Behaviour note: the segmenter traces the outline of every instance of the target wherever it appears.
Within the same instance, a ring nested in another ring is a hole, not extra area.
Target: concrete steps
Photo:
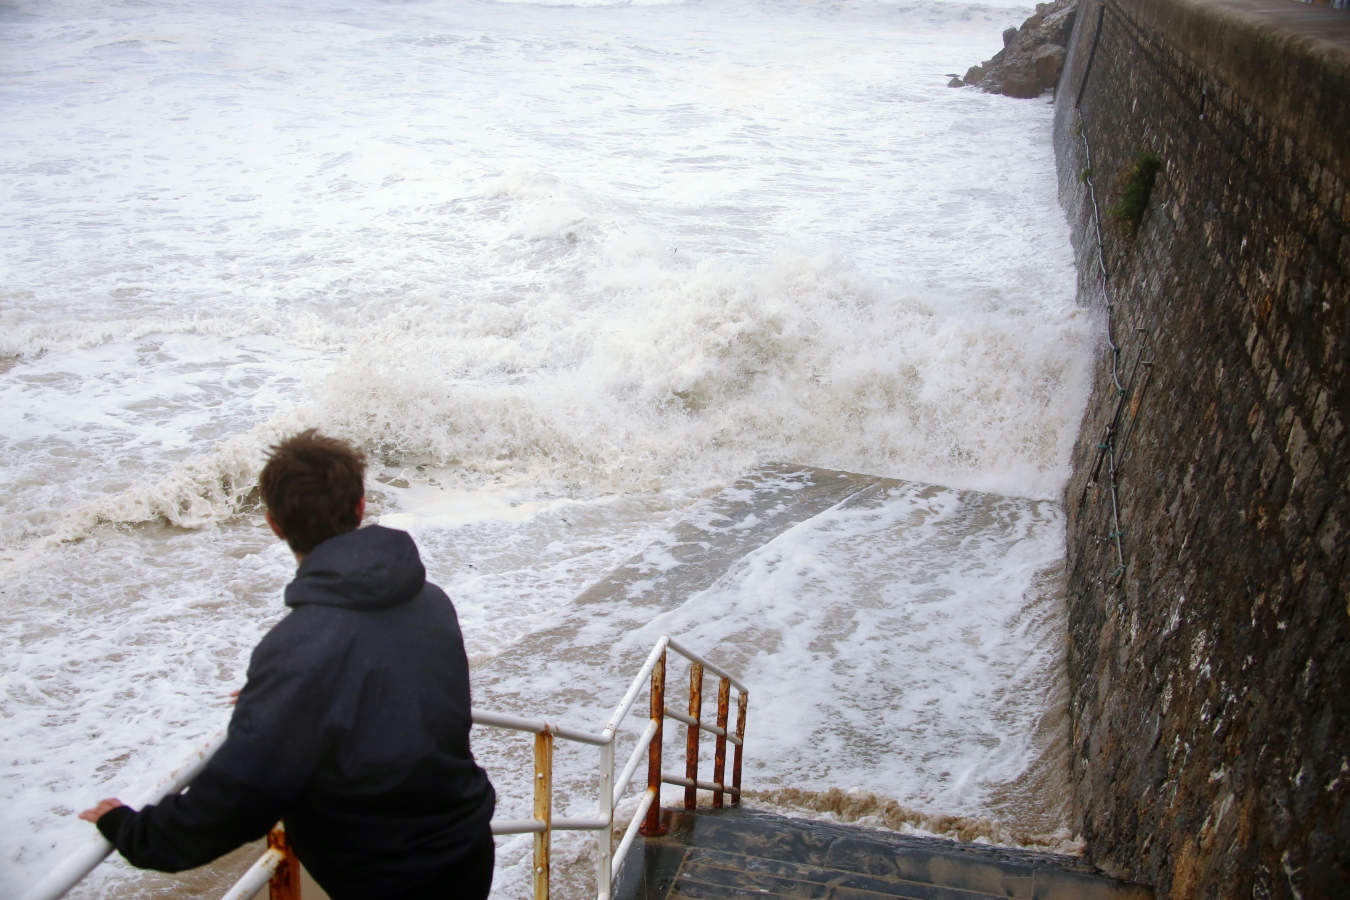
[[[901,835],[894,833],[791,818],[741,809],[696,811],[665,810],[662,817],[669,829],[665,837],[640,839],[631,850],[615,892],[615,900],[692,900],[706,898],[819,898],[823,900],[880,900],[899,897],[914,900],[979,900],[983,898],[1025,898],[1029,900],[1152,900],[1152,890],[1106,878],[1076,858]]]

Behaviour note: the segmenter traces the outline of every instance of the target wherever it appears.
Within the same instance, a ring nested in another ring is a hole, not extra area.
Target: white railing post
[[[611,894],[612,850],[613,788],[616,733],[610,736],[610,741],[599,748],[600,763],[597,813],[608,825],[597,833],[597,900],[609,900]]]

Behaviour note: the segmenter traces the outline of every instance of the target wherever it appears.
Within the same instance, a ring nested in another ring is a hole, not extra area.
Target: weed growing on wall
[[[1108,209],[1108,214],[1132,236],[1137,232],[1158,173],[1162,166],[1162,161],[1159,155],[1150,151],[1140,151],[1129,166],[1120,175],[1114,195],[1116,200]]]

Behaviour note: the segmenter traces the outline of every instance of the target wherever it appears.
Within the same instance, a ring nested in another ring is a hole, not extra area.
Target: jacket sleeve
[[[138,867],[174,872],[202,865],[266,833],[278,818],[270,814],[267,799],[229,785],[209,771],[203,771],[184,792],[164,798],[160,803],[147,805],[138,811],[124,806],[111,810],[98,820],[97,827],[128,861]]]
[[[109,812],[97,821],[100,830],[134,866],[172,872],[199,866],[267,833],[303,790],[324,752],[328,737],[324,722],[326,673],[306,664],[299,653],[280,652],[272,632],[254,652],[245,686],[240,693],[223,745],[185,790],[135,811],[123,807]]]

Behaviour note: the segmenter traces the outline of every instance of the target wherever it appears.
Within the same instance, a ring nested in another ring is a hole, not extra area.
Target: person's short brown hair
[[[265,506],[293,551],[306,555],[324,540],[356,529],[360,523],[357,507],[364,495],[365,458],[361,452],[343,441],[323,435],[311,428],[283,440],[270,448],[268,458],[259,477],[259,488]]]

